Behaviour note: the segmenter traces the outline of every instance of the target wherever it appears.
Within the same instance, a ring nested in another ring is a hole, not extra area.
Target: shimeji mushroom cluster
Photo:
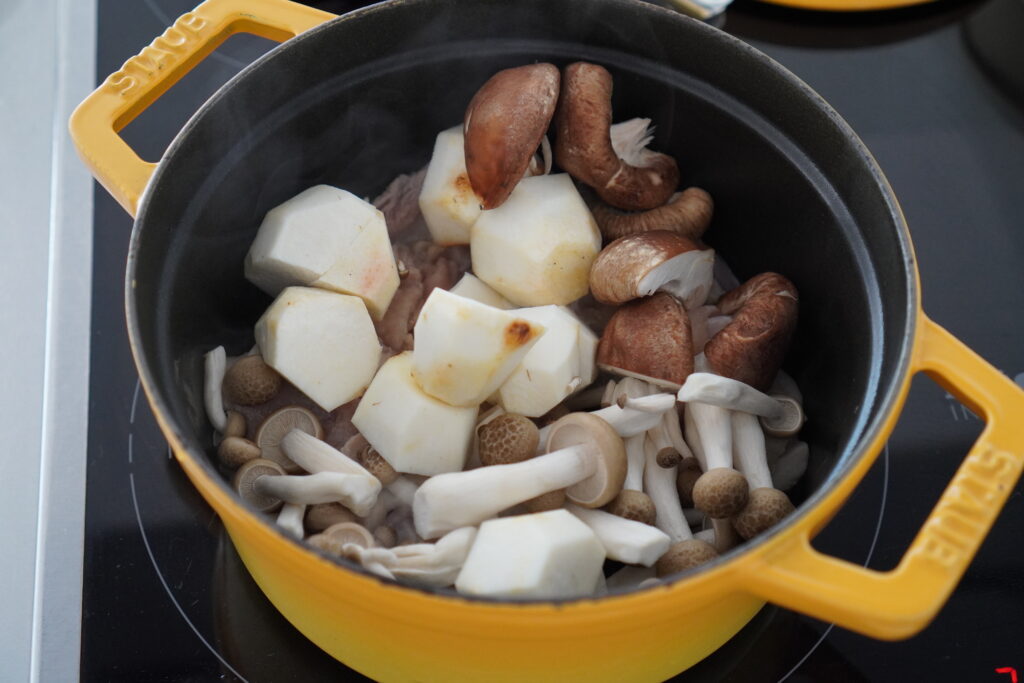
[[[206,355],[205,403],[223,465],[234,470],[234,488],[252,508],[275,516],[282,531],[326,554],[343,557],[382,577],[487,597],[572,598],[649,584],[704,563],[773,526],[794,509],[786,494],[806,468],[808,448],[794,438],[804,422],[799,388],[780,368],[797,320],[798,292],[784,276],[767,272],[740,284],[700,239],[712,220],[711,195],[695,186],[676,193],[680,175],[674,158],[647,149],[653,135],[647,118],[612,124],[612,76],[600,66],[578,62],[561,70],[547,63],[500,71],[482,86],[466,109],[463,125],[440,132],[425,172],[395,179],[386,204],[405,224],[421,218],[435,245],[468,245],[472,267],[452,289],[435,288],[418,304],[410,351],[382,347],[380,329],[406,271],[395,259],[387,218],[375,205],[339,188],[319,184],[268,212],[245,260],[245,277],[276,299],[255,325],[256,348],[234,359],[219,347]],[[601,310],[599,338],[580,317]]]

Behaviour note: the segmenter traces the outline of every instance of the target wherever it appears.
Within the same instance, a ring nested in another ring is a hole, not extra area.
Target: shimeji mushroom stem
[[[688,377],[677,395],[678,401],[704,403],[735,411],[740,411],[770,418],[781,417],[786,408],[780,401],[765,394],[742,382],[710,373],[702,372],[695,372]]]
[[[276,497],[288,503],[303,504],[312,504],[340,501],[358,515],[364,515],[373,507],[381,488],[380,482],[373,477],[335,472],[322,472],[304,476],[263,476],[256,480],[254,487],[259,493]]]
[[[280,511],[276,519],[276,524],[293,537],[300,540],[304,537],[304,531],[303,521],[307,505],[301,504],[286,503]]]
[[[612,426],[619,435],[624,438],[644,433],[659,422],[664,412],[672,408],[675,404],[675,397],[670,394],[656,394],[635,399],[636,404],[643,408],[622,408],[614,404],[605,408],[589,413],[600,418]],[[551,424],[540,430],[539,438],[541,445],[545,443],[550,432]],[[671,397],[670,401],[665,397]],[[652,409],[658,407],[657,411]]]
[[[692,534],[686,520],[680,503],[676,486],[677,467],[663,468],[657,465],[657,452],[649,440],[646,444],[646,459],[644,477],[645,492],[650,496],[657,510],[656,526],[668,535],[673,544],[692,538]]]
[[[645,524],[617,516],[604,511],[584,508],[570,503],[566,505],[566,509],[590,527],[605,548],[608,558],[629,564],[639,564],[651,567],[668,549],[672,541],[665,532]]]
[[[730,414],[728,410],[706,403],[688,402],[686,410],[691,414],[699,439],[704,458],[703,467],[705,471],[720,468],[729,468],[733,467],[732,456],[732,434]]]
[[[331,472],[363,476],[374,479],[373,475],[354,460],[325,442],[299,429],[293,429],[284,436],[279,444],[286,455],[303,469],[310,473]]]
[[[771,476],[767,462],[764,436],[756,416],[749,413],[736,411],[732,413],[733,458],[737,468],[746,478],[751,489],[764,488],[773,488]]]
[[[223,346],[219,346],[205,354],[205,369],[204,400],[207,416],[216,431],[224,433],[227,423],[227,417],[223,403],[222,386],[227,364],[226,352]]]
[[[626,490],[643,491],[643,479],[646,456],[645,450],[646,432],[631,437],[627,437],[624,441],[627,457],[627,475],[622,489]]]
[[[496,515],[503,510],[545,493],[571,486],[593,475],[597,470],[596,454],[592,448],[584,445],[576,445],[514,464],[481,467],[473,470],[435,475],[421,485],[414,496],[413,511],[417,533],[425,539],[432,539],[459,527],[476,525]]]
[[[693,455],[698,462],[702,471],[707,471],[707,462],[703,447],[700,440],[700,436],[694,419],[692,410],[688,407],[684,408],[683,419],[685,439],[687,444],[690,448]]]

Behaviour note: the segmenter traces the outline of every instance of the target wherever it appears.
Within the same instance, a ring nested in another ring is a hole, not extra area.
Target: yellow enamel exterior
[[[382,681],[664,680],[704,658],[736,633],[769,601],[880,639],[908,637],[925,627],[952,592],[1024,469],[1024,429],[1014,420],[1024,413],[1024,391],[922,314],[919,303],[912,357],[895,405],[851,471],[821,499],[778,532],[739,555],[667,586],[616,597],[566,603],[507,604],[440,596],[390,584],[345,569],[290,541],[241,505],[201,467],[168,423],[143,372],[143,387],[159,423],[185,473],[220,516],[248,570],[281,613],[321,648],[358,671]],[[816,552],[809,541],[828,522],[870,468],[896,422],[913,374],[924,371],[986,420],[988,424],[898,566],[890,572],[876,572]],[[133,216],[154,166],[139,159],[116,133],[228,35],[242,30],[282,41],[332,16],[285,0],[208,0],[153,43],[160,54],[130,60],[79,107],[71,121],[72,135],[92,173]]]
[[[760,0],[763,2],[803,9],[842,12],[880,10],[892,9],[933,2],[935,0]]]

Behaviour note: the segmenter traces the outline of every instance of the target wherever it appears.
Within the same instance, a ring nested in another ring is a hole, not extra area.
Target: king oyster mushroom
[[[552,425],[547,440],[547,454],[514,464],[492,466],[434,476],[423,483],[416,492],[413,507],[416,530],[423,538],[431,539],[457,527],[477,524],[512,506],[550,491],[565,489],[568,500],[586,507],[599,507],[611,501],[621,489],[626,471],[626,458],[622,440],[606,422],[588,413],[571,413]]]

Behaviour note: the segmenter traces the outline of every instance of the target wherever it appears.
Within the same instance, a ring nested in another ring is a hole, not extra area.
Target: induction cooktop
[[[972,27],[996,2],[936,2],[911,8],[838,17],[739,1],[718,21],[724,30],[753,43],[817,89],[864,139],[893,185],[911,227],[921,271],[925,310],[1012,378],[1024,384],[1024,165],[1024,108],[981,61]],[[90,386],[79,677],[87,681],[344,681],[363,678],[317,649],[276,612],[249,577],[215,515],[193,489],[170,454],[141,393],[128,346],[123,313],[123,274],[132,219],[99,187],[94,194]],[[1024,672],[1024,492],[1019,484],[959,587],[933,624],[917,637],[898,643],[879,642],[771,605],[722,648],[674,681],[1008,681]],[[845,507],[814,542],[819,550],[880,570],[894,566],[983,426],[976,416],[923,376],[915,380],[903,417],[882,455]],[[242,35],[228,41],[122,133],[144,158],[155,158],[207,96],[273,44]],[[101,81],[192,6],[192,0],[96,1],[96,82]],[[351,10],[360,3],[309,2],[334,13]]]

